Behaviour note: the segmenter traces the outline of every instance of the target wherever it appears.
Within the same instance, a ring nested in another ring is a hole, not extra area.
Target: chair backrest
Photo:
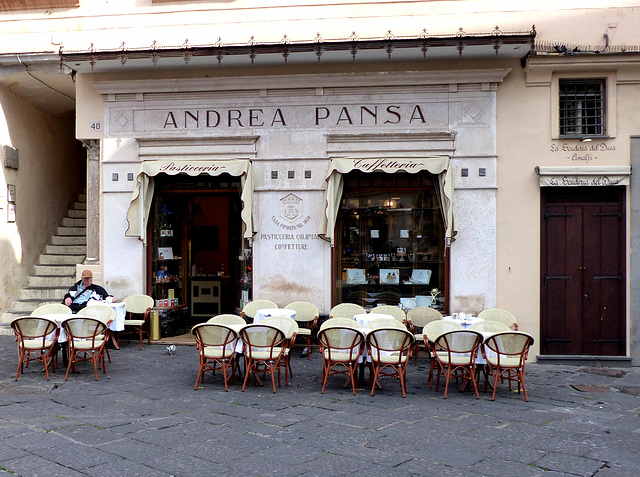
[[[366,329],[394,328],[403,330],[407,330],[406,326],[401,322],[395,319],[381,318],[378,319],[372,320],[366,324]]]
[[[154,304],[153,298],[147,295],[131,295],[123,299],[123,301],[125,304],[126,312],[131,313],[138,314],[142,314],[146,313],[148,309],[153,308]]]
[[[502,323],[506,325],[512,330],[518,330],[516,317],[510,312],[506,310],[502,309],[492,308],[494,309],[487,309],[482,311],[478,316],[486,321],[496,321]]]
[[[484,321],[482,322],[474,323],[468,328],[471,330],[481,332],[496,332],[494,333],[503,332],[507,332],[512,330],[508,326],[502,323],[495,321]]]
[[[238,338],[238,333],[223,324],[213,323],[202,323],[194,326],[191,331],[195,338],[200,353],[206,353],[206,348],[215,348],[221,352],[221,358],[227,358],[233,356],[236,346]]]
[[[469,363],[474,363],[479,347],[483,343],[483,338],[481,334],[475,331],[462,329],[462,330],[449,331],[437,337],[435,341],[435,347],[436,355],[442,353],[450,355],[454,354],[459,357],[468,355]]]
[[[250,302],[245,305],[242,311],[242,315],[245,315],[253,319],[257,311],[257,310],[265,308],[277,308],[278,306],[271,300],[262,299],[260,300],[254,300]]]
[[[63,304],[57,303],[52,303],[48,304],[41,305],[34,310],[31,314],[31,316],[41,316],[47,314],[72,314],[72,310],[67,306]]]
[[[47,347],[47,341],[52,342],[54,337],[57,337],[57,333],[47,339],[48,335],[58,331],[58,326],[55,321],[44,317],[28,316],[21,316],[12,320],[10,325],[18,339],[23,344],[25,340],[41,340],[43,349]]]
[[[484,341],[485,347],[492,351],[496,354],[496,358],[487,358],[500,364],[501,357],[505,357],[512,358],[519,357],[519,366],[523,365],[527,358],[529,348],[533,345],[534,341],[533,337],[526,333],[513,331],[507,331],[494,334],[489,337]]]
[[[286,339],[291,339],[293,335],[298,333],[298,323],[293,319],[286,316],[281,316],[273,315],[262,320],[261,324],[269,325],[277,328],[283,332]]]
[[[247,322],[241,317],[236,315],[230,314],[220,314],[209,319],[206,323],[215,324],[230,325],[234,324],[238,324],[243,325]]]
[[[75,342],[76,340],[89,341],[93,341],[92,346],[96,347],[103,344],[103,339],[97,342],[97,338],[105,333],[107,329],[106,324],[97,319],[80,315],[72,315],[72,317],[64,320],[62,326],[68,337],[69,342]]]
[[[262,359],[277,359],[282,350],[281,348],[277,349],[285,339],[284,333],[276,327],[260,323],[258,324],[249,324],[240,331],[240,338],[242,339],[245,353],[246,356],[250,358],[254,357]]]
[[[295,310],[296,312],[295,321],[301,324],[307,324],[311,322],[315,322],[319,316],[319,311],[317,307],[313,304],[309,302],[301,301],[296,301],[286,305],[285,309]]]
[[[406,315],[404,311],[400,308],[396,306],[388,305],[382,305],[374,308],[371,312],[374,313],[379,313],[392,315],[396,320],[402,323],[406,322]]]
[[[413,307],[407,314],[407,320],[416,328],[422,328],[428,323],[439,320],[442,320],[443,316],[439,311],[433,308],[429,307]]]
[[[348,318],[339,317],[337,318],[333,318],[329,320],[324,321],[320,327],[320,331],[329,327],[342,327],[355,328],[359,328],[359,324],[355,320]]]
[[[102,304],[98,304],[94,305],[88,306],[81,310],[81,315],[95,318],[99,320],[108,325],[110,323],[116,318],[116,311],[109,306]]]
[[[361,306],[356,304],[350,303],[342,303],[333,307],[330,311],[329,319],[340,317],[345,318],[353,318],[357,314],[362,314],[366,313],[365,309]]]
[[[358,359],[362,351],[361,346],[365,339],[364,335],[356,329],[350,327],[332,326],[321,330],[318,332],[318,339],[320,346],[324,348],[327,352],[328,358],[331,359],[332,353],[336,352],[343,353],[350,353],[347,360],[352,362]],[[340,360],[346,360],[343,355]]]
[[[390,356],[396,357],[398,363],[406,362],[410,354],[409,352],[415,340],[414,336],[406,330],[394,328],[380,328],[374,330],[367,335],[371,359],[375,362],[379,362],[383,360],[388,363]]]
[[[433,321],[426,324],[423,328],[423,335],[426,336],[426,340],[433,342],[435,342],[439,336],[443,334],[451,331],[460,330],[464,330],[463,326],[460,324],[452,321],[440,320],[438,321]]]

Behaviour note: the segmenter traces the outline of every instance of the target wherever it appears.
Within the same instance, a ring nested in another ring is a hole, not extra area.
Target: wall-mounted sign
[[[627,165],[621,166],[583,166],[567,167],[545,166],[538,166],[534,169],[539,176],[540,186],[559,187],[598,186],[628,185],[631,168]]]

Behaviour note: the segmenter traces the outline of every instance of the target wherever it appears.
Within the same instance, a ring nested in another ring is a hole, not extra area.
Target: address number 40
[[[89,126],[90,130],[95,131],[101,131],[102,127],[102,125],[101,121],[91,121]]]

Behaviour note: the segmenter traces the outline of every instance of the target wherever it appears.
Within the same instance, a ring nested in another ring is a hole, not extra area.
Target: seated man
[[[87,306],[88,299],[106,299],[109,295],[103,287],[92,283],[93,276],[91,270],[84,270],[81,275],[81,280],[74,284],[69,290],[63,299],[63,303],[71,308],[72,312],[75,313]]]

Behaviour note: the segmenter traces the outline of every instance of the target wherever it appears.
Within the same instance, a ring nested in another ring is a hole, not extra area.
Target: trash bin
[[[150,313],[150,340],[158,340],[161,338],[160,317],[160,312],[157,310],[152,310]]]

